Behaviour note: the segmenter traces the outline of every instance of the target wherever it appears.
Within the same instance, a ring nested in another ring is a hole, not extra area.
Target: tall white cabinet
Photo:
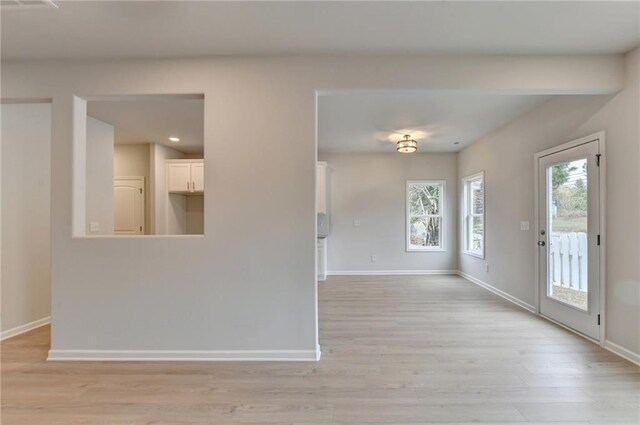
[[[327,162],[318,162],[316,172],[316,209],[318,214],[328,214],[327,199]],[[326,280],[327,274],[327,237],[322,238],[317,238],[317,278],[320,282]]]
[[[317,213],[327,213],[327,186],[326,188],[327,180],[327,162],[317,162],[316,179],[316,205]]]

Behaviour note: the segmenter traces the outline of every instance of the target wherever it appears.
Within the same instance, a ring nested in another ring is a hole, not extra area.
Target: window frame
[[[445,217],[446,205],[445,201],[446,185],[446,180],[406,180],[405,197],[405,207],[406,211],[405,218],[405,238],[406,252],[441,252],[446,251],[445,246]],[[411,218],[416,216],[411,216],[410,201],[410,188],[414,185],[440,185],[441,187],[439,199],[439,214],[431,215],[427,215],[424,217],[438,217],[440,220],[440,224],[439,245],[432,247],[415,247],[410,244],[411,236]]]
[[[486,194],[485,175],[484,170],[462,178],[463,195],[462,204],[462,253],[481,259],[485,259],[486,245]],[[468,249],[470,240],[470,230],[472,226],[470,220],[474,217],[482,217],[482,249],[478,251]],[[470,184],[481,178],[483,191],[482,192],[482,214],[476,214],[472,213],[472,204],[470,201]]]

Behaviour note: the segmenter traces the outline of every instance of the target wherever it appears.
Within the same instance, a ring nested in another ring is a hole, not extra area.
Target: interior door
[[[114,233],[121,235],[131,235],[144,234],[144,177],[134,177],[132,178],[114,178]]]
[[[539,186],[539,233],[538,238],[539,260],[539,305],[541,314],[594,339],[599,339],[600,289],[600,193],[599,140],[594,140],[543,156],[538,158]]]

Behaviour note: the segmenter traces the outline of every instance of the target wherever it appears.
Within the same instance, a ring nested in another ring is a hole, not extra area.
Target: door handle
[[[195,191],[196,185],[195,187],[195,182],[192,182],[192,191]]]
[[[189,186],[190,184],[191,183],[187,182],[187,190],[191,189],[190,188]]]
[[[539,241],[538,240],[537,245],[542,247],[546,246],[546,242],[544,241]]]

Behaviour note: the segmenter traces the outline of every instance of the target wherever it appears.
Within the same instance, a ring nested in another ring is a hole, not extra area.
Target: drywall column
[[[153,204],[151,208],[153,212],[153,227],[155,234],[162,235],[172,234],[181,232],[176,232],[176,222],[174,209],[175,205],[171,205],[166,183],[166,159],[183,159],[185,154],[176,150],[159,144],[153,144],[152,147],[151,171],[150,171],[152,183],[151,188]],[[180,203],[180,199],[175,199],[174,202]],[[184,196],[177,195],[179,198],[184,198]],[[182,210],[186,209],[183,205]],[[183,204],[186,202],[182,199]],[[171,215],[171,220],[168,219]]]
[[[2,162],[1,166],[2,220],[1,279],[2,283],[1,304],[2,319],[1,321],[2,339],[28,330],[34,326],[48,322],[50,314],[50,168],[51,144],[51,104],[4,104],[0,106],[1,120]]]
[[[114,138],[114,127],[108,124],[87,116],[86,168],[86,235],[109,235],[114,233],[113,186]],[[91,232],[91,223],[98,223],[98,229]]]

